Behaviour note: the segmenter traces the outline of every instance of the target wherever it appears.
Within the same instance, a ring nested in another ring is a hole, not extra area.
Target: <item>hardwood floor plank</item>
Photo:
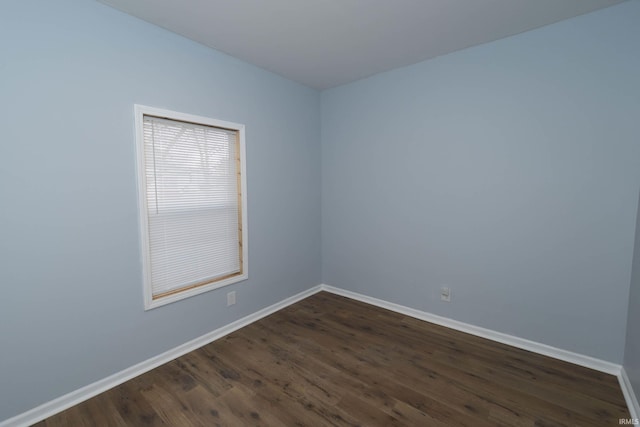
[[[320,347],[310,348],[314,351],[306,353],[290,348],[289,353],[289,358],[295,359],[298,364],[309,367],[318,377],[316,381],[322,384],[323,389],[335,388],[337,384],[341,388],[355,391],[361,399],[370,401],[372,405],[386,409],[391,416],[395,406],[411,406],[412,412],[416,411],[433,420],[432,425],[437,425],[436,419],[448,420],[450,422],[457,421],[456,425],[466,426],[465,418],[442,405],[391,380],[383,383],[382,378],[377,379],[372,386],[355,377],[367,375],[360,373],[359,360],[356,365],[345,366],[343,370],[327,365],[323,360],[329,359],[321,353],[326,348]],[[428,409],[430,413],[437,413],[437,419],[419,411],[424,408]],[[266,336],[271,335],[271,331],[262,330],[259,335]],[[401,396],[401,402],[391,396]],[[483,425],[477,419],[473,425]],[[407,405],[404,401],[412,402],[411,405]],[[412,399],[407,398],[410,394]],[[387,394],[388,389],[391,393]]]
[[[620,418],[630,418],[616,377],[435,325],[339,296],[322,292],[297,303],[91,399],[41,422],[39,426],[309,426],[457,426],[615,426]]]
[[[111,396],[112,402],[118,413],[128,425],[154,426],[163,425],[171,425],[165,423],[151,405],[149,404],[140,392],[149,386],[140,386],[140,382],[139,377],[122,384],[109,392]]]
[[[176,365],[190,376],[199,384],[206,388],[213,396],[221,395],[233,386],[210,365],[208,359],[204,356],[202,352],[194,351],[183,356],[176,360]]]
[[[352,421],[355,425],[376,426],[401,426],[406,425],[396,418],[388,414],[376,407],[369,404],[350,393],[346,393],[337,406],[350,416],[354,421]]]
[[[614,392],[608,391],[607,387],[591,388],[592,394],[583,395],[584,388],[575,389],[575,385],[571,388],[566,387],[566,381],[557,380],[553,382],[554,387],[549,387],[549,382],[541,384],[534,375],[528,383],[528,392],[532,395],[551,402],[558,401],[558,395],[567,392],[572,392],[575,398],[570,402],[572,411],[579,413],[589,412],[592,407],[595,399],[599,401],[598,413],[591,414],[594,419],[621,417],[627,412],[626,406],[620,404],[623,400],[617,381],[614,377],[609,376],[607,383]],[[485,355],[484,358],[477,348],[463,350],[457,346],[455,342],[448,339],[446,343],[439,343],[446,351],[429,351],[428,359],[455,367],[464,364],[468,373],[486,377],[490,376],[492,380],[503,386],[517,389],[523,378],[522,376],[509,371],[512,364],[505,369],[505,364],[496,365],[495,348],[493,351],[494,355]],[[393,334],[388,334],[382,331],[385,325],[381,325],[373,332],[376,321],[368,318],[353,316],[349,319],[342,316],[345,324],[361,330],[366,334],[374,334],[379,338],[391,340],[395,337],[402,337],[405,344],[407,344],[407,336],[400,334],[395,330]],[[331,323],[333,319],[330,314],[322,319],[315,319],[319,322]],[[573,377],[569,379],[575,382],[577,378]],[[490,368],[499,365],[499,369]],[[539,359],[543,356],[533,355]],[[401,355],[396,353],[396,358]],[[551,358],[549,362],[555,362]],[[420,326],[425,323],[420,322]]]

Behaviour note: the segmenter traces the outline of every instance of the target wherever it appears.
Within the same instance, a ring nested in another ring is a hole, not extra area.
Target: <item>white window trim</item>
[[[144,309],[148,310],[248,279],[248,231],[247,208],[246,169],[245,142],[245,126],[241,124],[230,122],[136,104],[134,108],[135,112],[137,169],[139,222],[143,279]],[[153,299],[151,280],[151,266],[149,246],[149,227],[147,213],[146,185],[143,119],[145,115],[154,116],[234,130],[238,132],[241,180],[242,244],[242,273],[219,281],[182,291],[160,298]]]

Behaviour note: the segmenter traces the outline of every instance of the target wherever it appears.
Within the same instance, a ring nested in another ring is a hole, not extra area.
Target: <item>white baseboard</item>
[[[621,373],[619,377],[619,382],[629,410],[631,419],[636,420],[640,419],[640,405],[632,387],[631,383],[623,366]]]
[[[382,300],[332,286],[324,284],[320,286],[322,290],[370,304],[412,317],[484,338],[568,362],[612,375],[619,376],[621,371],[621,365],[616,364],[591,357],[510,335],[458,321]]]
[[[318,285],[240,319],[156,356],[123,370],[103,379],[76,390],[9,419],[0,422],[0,427],[26,427],[31,425],[82,402],[144,373],[225,336],[237,330],[314,294],[321,290],[321,286]]]
[[[532,341],[447,318],[368,296],[329,285],[321,284],[320,290],[332,293],[373,305],[415,318],[494,341],[540,354],[612,375],[617,377],[629,411],[631,419],[635,421],[640,418],[640,407],[630,381],[623,367],[617,364]]]
[[[578,365],[616,376],[622,390],[632,420],[637,420],[640,416],[640,407],[631,384],[624,368],[620,365],[565,350],[484,328],[429,313],[343,289],[328,285],[322,283],[320,290],[325,291],[390,310],[398,313],[491,340]]]
[[[227,335],[237,330],[314,294],[322,290],[373,305],[415,318],[491,340],[617,376],[630,412],[632,420],[639,417],[640,409],[638,402],[625,371],[620,365],[495,331],[440,316],[332,286],[323,284],[313,287],[204,335],[101,380],[76,390],[9,419],[0,422],[0,427],[26,427],[71,407],[170,361]]]

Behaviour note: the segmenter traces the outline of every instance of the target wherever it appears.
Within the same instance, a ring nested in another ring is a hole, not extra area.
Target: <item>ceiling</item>
[[[313,88],[324,89],[348,83],[377,73],[412,64],[468,47],[492,41],[622,2],[623,0],[98,0],[108,5],[201,43]]]

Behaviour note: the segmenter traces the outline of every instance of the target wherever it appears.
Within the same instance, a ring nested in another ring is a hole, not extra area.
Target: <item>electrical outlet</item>
[[[452,301],[451,300],[451,291],[449,287],[441,287],[441,294],[440,292],[441,301],[448,302]]]
[[[227,306],[231,306],[236,304],[236,292],[234,291],[232,291],[227,293]]]

